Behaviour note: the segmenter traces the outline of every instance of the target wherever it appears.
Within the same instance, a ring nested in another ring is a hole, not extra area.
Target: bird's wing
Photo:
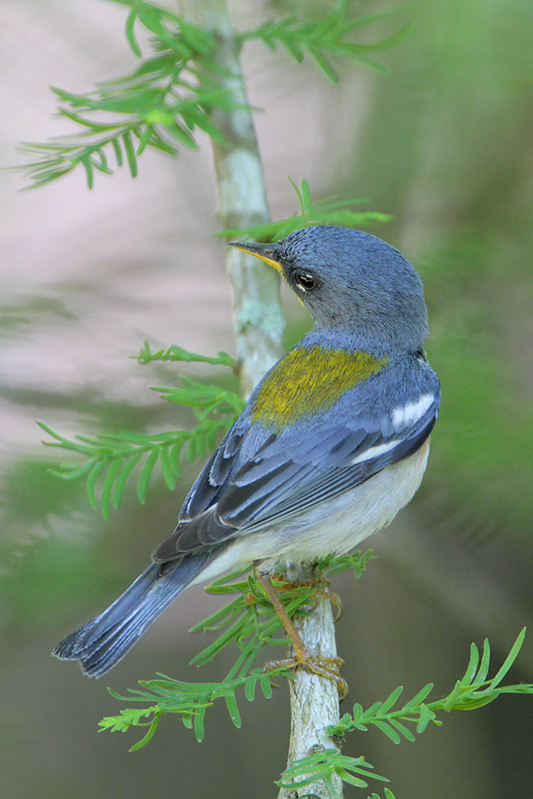
[[[180,522],[174,534],[157,548],[153,556],[159,562],[175,559],[185,553],[212,546],[240,535],[244,535],[290,518],[359,485],[388,466],[397,463],[415,453],[429,436],[438,414],[440,395],[437,387],[435,391],[422,393],[418,399],[406,403],[387,415],[355,413],[343,423],[318,424],[304,434],[292,435],[288,432],[266,434],[242,464],[234,468],[242,449],[246,448],[247,424],[237,425],[224,440],[198,478],[185,502]]]
[[[426,413],[420,423],[412,426],[405,433],[405,437],[386,438],[372,433],[364,436],[360,446],[349,454],[350,461],[330,466],[315,476],[303,481],[299,481],[298,486],[280,501],[280,496],[276,497],[276,502],[262,503],[260,514],[256,514],[246,525],[246,532],[252,532],[272,523],[282,522],[290,517],[303,512],[320,503],[333,499],[337,496],[358,486],[387,467],[403,460],[414,454],[429,437],[437,417],[437,413]],[[218,506],[225,521],[239,521],[239,508],[234,512]],[[346,436],[348,445],[350,436]]]

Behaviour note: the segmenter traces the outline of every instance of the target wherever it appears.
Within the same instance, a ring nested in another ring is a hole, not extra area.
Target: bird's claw
[[[270,661],[264,667],[264,672],[270,672],[282,667],[290,670],[298,668],[303,668],[309,672],[330,680],[337,685],[340,700],[344,699],[348,692],[348,684],[340,675],[340,669],[344,664],[345,661],[339,657],[318,657],[313,655],[309,652],[302,653],[295,649],[294,655],[288,658]]]
[[[336,614],[334,620],[335,623],[339,621],[343,614],[343,605],[342,600],[339,594],[325,590],[325,591],[318,590],[314,592],[314,597],[318,597],[328,599],[334,606],[335,604]]]

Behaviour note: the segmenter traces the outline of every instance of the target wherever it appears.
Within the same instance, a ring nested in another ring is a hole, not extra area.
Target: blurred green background
[[[371,230],[404,251],[424,277],[432,331],[427,352],[443,383],[443,411],[434,434],[428,475],[413,504],[371,544],[378,556],[356,587],[347,575],[335,581],[346,610],[337,630],[352,702],[371,703],[402,682],[409,696],[430,680],[445,694],[465,668],[470,642],[490,638],[497,668],[521,628],[532,621],[533,284],[530,273],[533,242],[533,6],[529,0],[414,0],[398,16],[411,24],[403,40],[379,57],[390,67],[385,75],[359,66],[341,69],[341,84],[332,86],[311,63],[300,67],[254,43],[243,52],[251,103],[266,110],[256,118],[274,218],[297,210],[287,178],[308,178],[315,196],[367,197],[370,209],[394,214],[394,222]],[[111,799],[157,796],[271,797],[285,761],[289,725],[285,685],[271,699],[243,705],[244,730],[234,730],[223,709],[211,712],[202,746],[174,718],[165,719],[152,745],[133,755],[126,752],[135,735],[96,735],[97,720],[121,709],[104,688],[123,691],[159,671],[185,679],[220,677],[226,664],[216,662],[198,674],[186,664],[201,644],[186,630],[214,608],[215,599],[194,587],[159,621],[115,671],[98,682],[83,678],[76,667],[52,660],[48,653],[61,637],[105,606],[141,571],[153,546],[173,528],[180,502],[201,464],[194,464],[174,495],[156,478],[143,508],[131,493],[106,523],[90,508],[82,485],[64,483],[47,472],[58,453],[42,448],[36,418],[67,434],[126,429],[151,432],[190,423],[191,417],[157,398],[148,386],[175,383],[176,370],[131,361],[145,336],[157,347],[173,342],[200,352],[233,351],[230,293],[223,274],[223,246],[211,237],[217,227],[208,147],[175,161],[147,153],[136,182],[123,172],[87,191],[82,173],[35,192],[20,194],[21,177],[7,175],[0,189],[3,264],[0,268],[1,560],[0,592],[1,766],[3,795],[28,799],[99,796]],[[5,121],[0,130],[2,166],[15,163],[14,146],[20,139],[41,141],[64,130],[51,116],[53,102],[47,83],[80,92],[131,67],[132,59],[123,40],[124,13],[112,4],[74,0],[2,0],[0,11],[3,67],[0,86]],[[391,776],[398,799],[509,799],[533,792],[533,709],[530,698],[509,697],[473,714],[456,714],[412,744],[396,747],[377,732],[350,740],[348,748]],[[273,14],[301,10],[301,3],[229,3],[238,27],[250,27]],[[533,640],[530,634],[511,679],[533,682]],[[290,339],[307,323],[289,296]],[[388,9],[391,3],[360,2],[361,11]]]

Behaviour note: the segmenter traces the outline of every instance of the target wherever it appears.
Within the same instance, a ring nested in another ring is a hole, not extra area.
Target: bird
[[[174,532],[153,551],[151,564],[111,606],[61,641],[52,653],[61,659],[79,661],[85,675],[100,677],[117,663],[177,596],[190,586],[252,563],[258,567],[262,584],[278,609],[282,606],[268,578],[283,564],[315,562],[326,555],[347,553],[377,531],[387,526],[417,491],[427,465],[430,435],[439,412],[441,394],[438,376],[428,363],[423,344],[429,332],[422,281],[410,262],[393,246],[366,232],[333,225],[314,225],[292,232],[277,243],[231,242],[235,247],[275,268],[310,312],[314,323],[312,329],[268,371],[253,391],[243,411],[204,466],[183,503]]]

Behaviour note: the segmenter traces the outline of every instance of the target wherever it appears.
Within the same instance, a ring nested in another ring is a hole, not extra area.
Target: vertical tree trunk
[[[225,227],[244,227],[270,222],[262,165],[251,111],[247,108],[248,102],[239,59],[239,43],[234,34],[224,0],[179,0],[180,12],[190,20],[215,34],[219,45],[214,59],[224,72],[216,77],[222,88],[231,92],[235,103],[243,107],[227,112],[217,109],[213,113],[213,120],[223,132],[228,143],[212,141],[220,222]],[[226,254],[227,271],[233,288],[235,322],[242,393],[246,398],[264,374],[283,355],[282,334],[284,325],[279,296],[279,279],[276,273],[256,260],[233,248],[229,248]]]
[[[248,102],[239,59],[239,43],[235,36],[224,0],[178,0],[180,12],[191,21],[214,33],[220,45],[214,59],[225,72],[218,77],[220,85],[232,92],[234,100],[241,108],[227,112],[215,110],[213,119],[225,135],[227,144],[213,141],[214,158],[220,219],[224,227],[245,227],[270,221],[262,165],[251,111],[247,108]],[[283,320],[279,298],[279,279],[275,272],[244,253],[230,247],[226,255],[227,268],[233,289],[235,321],[242,391],[246,397],[282,353]],[[291,736],[288,760],[289,764],[319,747],[330,748],[335,745],[326,736],[325,729],[339,720],[339,702],[337,686],[331,681],[299,669],[291,686]],[[315,655],[331,657],[336,655],[335,634],[330,600],[320,598],[311,614],[295,619],[295,625],[308,649]],[[281,789],[278,799],[294,799],[310,795],[325,799],[332,799],[331,791],[322,782],[300,789]],[[309,569],[296,565],[291,571],[291,579],[297,581],[309,577]],[[333,797],[342,798],[342,784],[339,779]]]

